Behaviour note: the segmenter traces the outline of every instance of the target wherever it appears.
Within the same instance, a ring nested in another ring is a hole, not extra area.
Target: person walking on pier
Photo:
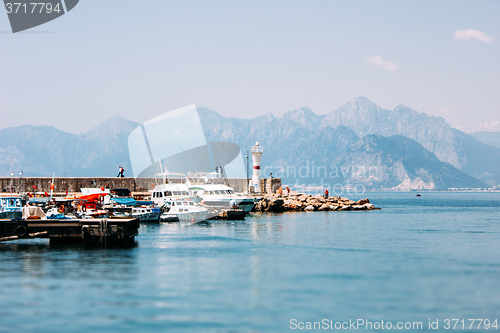
[[[122,166],[119,166],[119,172],[117,176],[118,177],[124,177],[124,170]]]

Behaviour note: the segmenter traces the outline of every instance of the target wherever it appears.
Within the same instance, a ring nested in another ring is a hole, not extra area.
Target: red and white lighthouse
[[[260,176],[261,172],[260,167],[261,159],[263,151],[263,147],[259,145],[259,142],[255,142],[257,143],[252,147],[253,172],[252,183],[252,184],[254,188],[254,192],[259,193],[261,192],[261,187]]]

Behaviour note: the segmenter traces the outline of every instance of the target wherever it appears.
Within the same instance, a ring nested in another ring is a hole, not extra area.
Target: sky
[[[392,109],[401,104],[429,115],[442,117],[454,127],[469,129],[500,122],[500,1],[339,1],[299,0],[277,1],[150,0],[146,2],[123,0],[81,0],[73,10],[49,23],[13,35],[6,12],[0,13],[0,128],[24,125],[51,125],[70,133],[83,133],[115,114],[140,123],[171,110],[192,104],[206,107],[228,117],[250,118],[269,113],[278,117],[287,111],[307,106],[319,115],[331,112],[355,97],[366,97],[383,108]]]

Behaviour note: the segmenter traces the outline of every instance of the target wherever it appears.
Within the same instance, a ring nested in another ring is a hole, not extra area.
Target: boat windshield
[[[7,207],[20,207],[21,205],[20,199],[16,198],[9,198],[7,199],[2,199],[1,201],[1,205]]]

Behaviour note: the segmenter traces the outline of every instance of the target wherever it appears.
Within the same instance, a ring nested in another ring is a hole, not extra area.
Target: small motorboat
[[[201,205],[197,204],[193,201],[189,199],[181,199],[170,202],[170,207],[167,213],[163,215],[163,219],[171,218],[175,215],[180,222],[185,221],[195,223],[200,222],[205,220],[209,217],[210,211],[205,207]]]
[[[154,207],[133,207],[132,209],[131,216],[134,218],[138,218],[142,222],[147,222],[158,221],[160,217],[161,213],[161,209]]]

